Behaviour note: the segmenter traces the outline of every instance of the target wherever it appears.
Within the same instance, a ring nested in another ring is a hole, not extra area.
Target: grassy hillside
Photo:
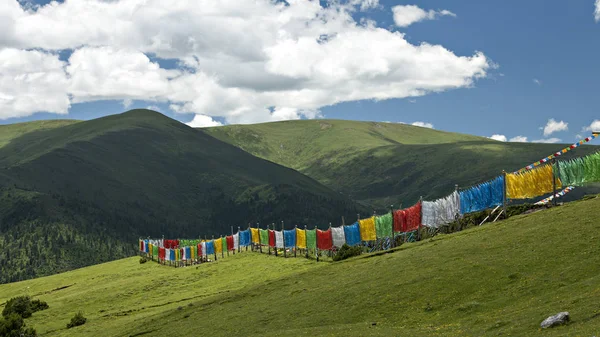
[[[147,110],[134,110],[129,112],[89,121],[72,123],[36,131],[24,132],[0,148],[0,210],[0,271],[0,283],[46,274],[55,264],[58,271],[133,254],[134,244],[139,236],[195,237],[199,235],[224,234],[229,232],[231,226],[246,226],[250,222],[267,223],[285,221],[289,226],[337,221],[342,215],[354,216],[363,209],[344,196],[293,170],[259,158],[158,113]],[[88,248],[91,241],[110,247],[96,253]],[[10,133],[16,135],[23,125],[14,125]],[[37,252],[39,260],[32,260],[29,250]],[[38,273],[40,263],[47,267]],[[51,255],[48,249],[56,249]]]
[[[77,123],[79,121],[73,120],[44,120],[40,121],[35,121],[23,123],[4,125],[0,125],[0,148],[7,144],[13,139],[17,138],[27,133],[38,131],[42,130],[51,129],[63,126]]]
[[[600,333],[600,317],[597,303],[600,299],[600,275],[596,266],[600,264],[600,250],[595,233],[600,232],[600,197],[512,218],[508,220],[401,246],[390,254],[360,257],[337,263],[314,263],[301,258],[284,258],[250,253],[243,253],[196,267],[175,269],[150,263],[140,265],[135,257],[42,278],[0,286],[0,303],[14,296],[28,294],[48,302],[50,309],[36,313],[26,322],[46,336],[68,336],[188,335],[200,333],[216,336],[302,335],[321,336],[494,336],[501,335],[524,336],[591,336]],[[570,311],[572,321],[569,325],[542,331],[538,326],[545,317],[561,311]],[[63,328],[77,310],[83,310],[89,322],[70,331]]]
[[[562,144],[503,143],[480,137],[445,132],[402,124],[330,120],[309,120],[247,125],[235,125],[204,129],[209,133],[258,156],[295,169],[352,198],[381,207],[403,204],[407,205],[416,202],[420,196],[430,199],[444,196],[454,190],[455,184],[466,187],[497,176],[504,169],[509,171],[518,169],[559,150]],[[584,146],[569,154],[579,156],[600,150],[598,146]]]

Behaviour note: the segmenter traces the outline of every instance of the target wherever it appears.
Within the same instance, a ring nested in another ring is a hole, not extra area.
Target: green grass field
[[[589,200],[570,203],[560,207],[514,217],[508,220],[401,246],[389,254],[368,255],[336,263],[318,263],[301,258],[283,258],[246,252],[204,265],[176,269],[151,263],[139,264],[139,258],[130,258],[47,277],[16,283],[0,285],[0,303],[14,296],[28,294],[48,302],[50,309],[36,313],[26,321],[42,335],[72,336],[185,335],[240,336],[328,336],[592,336],[600,333],[600,220],[600,197]],[[569,325],[543,331],[538,327],[543,318],[561,311],[570,311],[572,321]],[[83,326],[68,330],[64,329],[71,316],[81,309],[89,321]]]

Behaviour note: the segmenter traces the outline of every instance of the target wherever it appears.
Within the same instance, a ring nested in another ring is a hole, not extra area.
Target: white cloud
[[[550,138],[548,139],[544,139],[534,140],[531,142],[536,143],[557,143],[561,142],[561,139],[557,138]]]
[[[595,120],[588,126],[584,127],[582,131],[590,131],[588,132],[595,131],[600,131],[600,120]]]
[[[419,22],[425,20],[431,20],[435,19],[440,16],[450,16],[455,17],[457,15],[447,10],[436,11],[432,10],[426,11],[422,9],[415,5],[400,5],[392,7],[393,14],[393,18],[396,26],[401,27],[406,27],[414,23]]]
[[[27,116],[33,111],[37,111],[42,108],[49,112],[63,114],[67,113],[71,105],[67,94],[68,80],[64,70],[65,63],[60,61],[58,55],[34,50],[28,51],[9,48],[0,49],[0,119],[15,117]]]
[[[516,136],[511,138],[510,138],[509,142],[527,142],[528,140],[528,138],[524,136]]]
[[[568,123],[567,123],[563,121],[558,122],[552,118],[550,119],[549,119],[546,125],[543,129],[543,132],[544,136],[548,136],[556,132],[563,131],[567,131],[568,129]]]
[[[196,114],[191,122],[187,123],[186,124],[191,127],[196,128],[205,127],[209,127],[222,126],[223,124],[219,122],[212,119],[211,117],[203,115]]]
[[[146,109],[155,111],[160,112],[161,112],[161,110],[158,106],[154,105],[149,105],[151,106],[147,106]]]
[[[417,126],[427,128],[433,129],[434,127],[432,123],[430,123],[419,121],[415,121],[417,122],[414,122],[410,125]]]
[[[498,141],[505,142],[507,141],[507,137],[505,135],[495,134],[488,138]]]
[[[534,78],[533,81],[535,84],[540,85],[543,83],[539,80]]]
[[[128,98],[122,101],[122,104],[125,109],[129,108],[133,103],[133,100]]]
[[[595,21],[598,22],[600,21],[600,0],[596,0],[595,5],[595,11],[594,13]]]
[[[353,0],[343,4],[334,0],[324,7],[317,1],[289,0],[287,5],[269,0],[246,1],[148,0],[127,0],[113,1],[97,0],[53,2],[33,10],[26,10],[13,0],[0,0],[0,46],[0,52],[40,48],[50,52],[35,52],[55,60],[57,67],[43,70],[61,80],[16,86],[8,91],[0,89],[0,102],[5,102],[10,97],[28,97],[29,103],[17,107],[13,104],[1,103],[0,118],[43,111],[66,113],[71,103],[105,100],[165,102],[176,111],[223,118],[230,123],[250,123],[275,120],[318,117],[321,108],[349,101],[418,97],[431,93],[472,86],[477,79],[484,78],[493,65],[481,51],[465,56],[457,55],[440,45],[408,43],[403,34],[378,27],[371,21],[356,22],[352,17],[353,11],[379,7],[378,0]],[[0,63],[0,76],[7,84],[30,73],[26,67],[12,69],[9,77]],[[177,59],[183,67],[175,70],[163,69],[149,58],[150,54],[159,58]],[[75,49],[65,65],[51,52],[63,49]],[[49,99],[53,104],[39,104],[30,97]],[[441,10],[436,16],[452,14]],[[53,94],[44,95],[42,90]]]

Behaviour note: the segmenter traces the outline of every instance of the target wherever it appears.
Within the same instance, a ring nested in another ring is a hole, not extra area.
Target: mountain
[[[600,263],[600,246],[592,233],[600,232],[600,196],[592,199],[523,215],[419,242],[405,244],[391,251],[369,254],[336,263],[317,262],[300,257],[275,257],[248,251],[194,267],[173,268],[150,262],[142,264],[134,257],[42,278],[0,286],[0,305],[12,297],[28,294],[48,303],[49,309],[35,313],[25,321],[41,335],[58,336],[147,336],[208,334],[212,336],[560,336],[595,336],[600,328],[598,309],[600,275],[595,267]],[[562,311],[569,311],[571,320],[568,325],[545,330],[538,328],[543,319]],[[79,309],[89,321],[80,327],[65,329],[66,325]]]
[[[422,196],[429,200],[447,195],[452,192],[457,184],[461,187],[467,187],[500,175],[503,169],[509,172],[519,169],[563,148],[561,144],[513,143],[500,142],[481,137],[439,131],[427,128],[395,123],[347,121],[339,120],[301,120],[248,125],[233,125],[203,129],[208,133],[255,155],[297,170],[354,199],[380,208],[413,204]],[[600,150],[599,146],[582,146],[563,157],[581,156]]]
[[[3,144],[0,149],[0,282],[8,282],[70,269],[133,254],[139,236],[193,237],[227,234],[232,226],[246,227],[249,223],[262,225],[285,222],[287,228],[303,224],[327,226],[329,222],[339,222],[342,216],[350,216],[371,211],[296,171],[256,157],[209,135],[204,131],[191,128],[156,112],[145,110],[133,110],[122,114],[81,122],[39,122],[2,126]]]

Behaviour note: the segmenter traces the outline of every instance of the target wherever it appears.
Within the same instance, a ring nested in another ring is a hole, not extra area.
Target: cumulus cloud
[[[507,137],[505,135],[495,134],[488,138],[498,141],[505,142],[507,141]]]
[[[21,83],[8,89],[0,88],[0,118],[27,115],[41,110],[60,113],[67,112],[71,103],[118,99],[125,104],[133,100],[167,103],[174,111],[212,117],[223,117],[228,123],[250,123],[276,120],[319,117],[321,108],[344,102],[417,97],[431,93],[472,86],[477,79],[484,78],[493,65],[481,51],[465,56],[458,55],[440,45],[409,43],[402,33],[379,28],[371,21],[358,22],[352,17],[353,11],[379,7],[377,0],[332,1],[322,6],[318,1],[290,0],[285,3],[268,0],[247,1],[169,0],[126,0],[114,1],[96,0],[53,2],[33,10],[24,9],[16,0],[0,0],[0,49],[0,53],[22,53],[37,56],[35,75],[43,80],[34,83],[22,79],[33,76],[28,66],[8,66],[0,62],[0,83]],[[162,69],[156,59],[176,59],[179,65],[177,69]],[[63,63],[53,51],[72,50],[72,55]],[[433,16],[452,14],[442,10]]]
[[[68,80],[64,70],[65,63],[60,61],[58,55],[34,50],[28,51],[11,48],[0,48],[0,119],[25,116],[41,109],[52,113],[66,114],[71,105],[67,94]]]
[[[598,22],[600,21],[600,0],[596,0],[595,5],[595,11],[594,13],[595,21]]]
[[[565,122],[561,120],[560,122],[556,121],[552,117],[543,128],[543,133],[546,137],[556,132],[563,131],[567,131],[568,129],[568,123]]]
[[[535,84],[540,85],[543,83],[538,79],[535,79],[534,77],[533,81]]]
[[[590,131],[588,132],[596,131],[600,131],[600,120],[594,120],[590,125],[583,128],[583,131]]]
[[[204,127],[209,127],[222,126],[223,124],[219,122],[212,119],[211,117],[203,115],[196,114],[191,122],[187,123],[186,124],[191,127],[197,128]]]
[[[443,10],[439,11],[431,10],[427,11],[422,9],[415,5],[399,5],[392,8],[393,14],[393,18],[396,26],[401,27],[406,27],[414,23],[419,22],[425,20],[433,20],[441,16],[450,16],[455,17],[457,15],[447,10]]]
[[[517,136],[510,138],[509,142],[527,142],[528,140],[528,138],[524,136]]]
[[[534,143],[557,143],[561,142],[561,139],[557,138],[549,138],[547,139],[541,139],[531,141]]]
[[[410,125],[417,126],[427,128],[433,129],[434,127],[432,123],[430,123],[419,121],[415,121],[417,122],[414,122]]]

